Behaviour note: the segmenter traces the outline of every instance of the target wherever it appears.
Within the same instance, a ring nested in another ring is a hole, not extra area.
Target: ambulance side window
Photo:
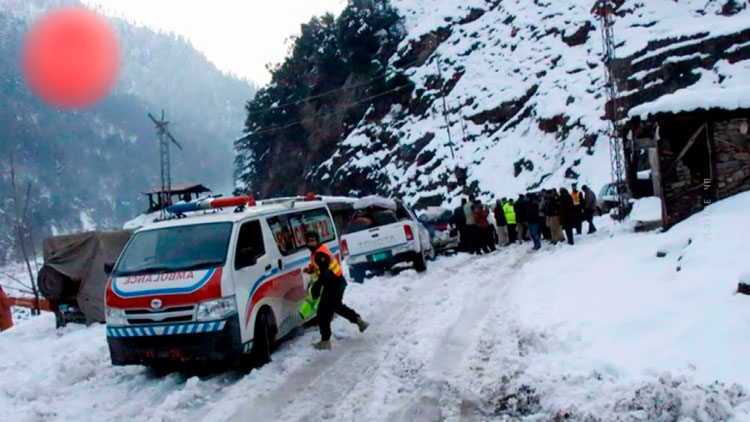
[[[294,242],[292,230],[288,220],[288,216],[283,215],[281,216],[276,216],[266,219],[278,248],[282,255],[287,256],[294,252],[296,248]]]
[[[335,239],[335,229],[329,215],[325,209],[314,209],[316,210],[305,211],[302,215],[302,224],[306,230],[313,230],[319,234],[321,243],[325,243]]]
[[[235,269],[238,269],[237,265],[239,253],[242,249],[250,247],[253,249],[256,259],[264,255],[265,253],[265,249],[261,227],[259,221],[256,220],[244,223],[240,229],[237,241],[237,246],[235,254]]]

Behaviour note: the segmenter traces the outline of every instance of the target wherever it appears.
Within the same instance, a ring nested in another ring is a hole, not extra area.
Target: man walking
[[[456,227],[459,233],[459,243],[458,250],[464,252],[468,250],[467,243],[466,216],[464,212],[464,207],[467,202],[467,198],[461,198],[461,205],[453,211],[453,223]]]
[[[572,216],[574,219],[573,223],[576,230],[576,234],[580,235],[582,231],[583,209],[583,200],[581,192],[577,188],[577,184],[573,182],[571,186],[572,188],[570,194],[573,206],[573,212]]]
[[[503,209],[507,225],[508,237],[509,239],[507,245],[515,244],[516,238],[517,233],[516,228],[516,216],[515,214],[513,201],[514,200],[510,199],[503,205]]]
[[[464,204],[463,210],[465,215],[466,225],[467,242],[466,243],[468,251],[471,254],[475,253],[478,250],[477,245],[477,233],[476,226],[473,213],[473,206],[475,201],[475,197],[472,193],[469,197],[468,203]]]
[[[560,211],[562,219],[563,228],[564,228],[568,244],[573,245],[574,241],[573,230],[576,226],[577,222],[577,211],[573,203],[571,195],[567,191],[566,189],[561,187],[559,190],[560,194]]]
[[[315,349],[331,350],[331,330],[330,326],[334,312],[358,326],[360,332],[364,332],[369,325],[355,311],[343,304],[343,296],[347,284],[337,259],[333,256],[325,245],[320,243],[320,238],[318,233],[314,231],[307,231],[306,236],[307,247],[311,252],[311,264],[303,270],[306,274],[311,274],[313,279],[310,284],[308,299],[303,304],[300,310],[300,314],[305,317],[315,309],[315,302],[319,300],[317,308],[317,318],[322,341],[314,344]]]
[[[550,240],[553,245],[563,240],[561,224],[560,210],[558,198],[555,197],[555,190],[551,190],[547,192],[547,197],[545,201],[545,207],[546,223],[550,231]]]
[[[596,196],[592,190],[588,186],[585,185],[581,187],[584,194],[583,203],[584,201],[584,218],[587,222],[589,227],[587,233],[590,234],[595,233],[597,229],[594,225],[593,220],[595,214],[596,206]]]
[[[522,244],[525,239],[526,241],[527,231],[527,220],[526,199],[524,194],[519,194],[518,200],[514,205],[514,209],[516,221],[517,235],[518,242]]]
[[[539,250],[541,247],[540,238],[543,219],[539,202],[535,194],[527,194],[527,211],[526,215],[529,233],[534,245],[532,250]]]
[[[498,245],[503,246],[508,242],[507,222],[506,221],[503,206],[505,198],[502,199],[498,199],[496,203],[493,211],[497,226],[498,241]]]

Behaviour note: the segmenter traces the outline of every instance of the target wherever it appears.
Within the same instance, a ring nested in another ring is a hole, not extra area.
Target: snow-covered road
[[[750,346],[746,328],[750,315],[747,296],[731,296],[731,287],[748,268],[732,251],[748,249],[750,237],[742,223],[750,194],[712,212],[714,235],[724,243],[707,244],[698,240],[703,226],[692,221],[665,234],[633,234],[602,221],[598,234],[581,237],[575,247],[545,245],[539,253],[528,253],[528,245],[510,247],[483,257],[460,255],[438,258],[423,275],[409,269],[394,276],[377,277],[349,287],[344,300],[373,324],[364,335],[341,317],[333,322],[333,351],[315,351],[310,345],[319,338],[316,328],[308,328],[280,345],[271,363],[246,375],[233,371],[201,376],[179,373],[159,374],[142,367],[111,367],[102,326],[69,326],[57,332],[50,314],[22,322],[0,336],[0,413],[2,421],[400,421],[419,422],[430,421],[563,420],[608,421],[750,421],[750,369],[741,364]],[[667,250],[667,258],[655,258],[657,248]]]

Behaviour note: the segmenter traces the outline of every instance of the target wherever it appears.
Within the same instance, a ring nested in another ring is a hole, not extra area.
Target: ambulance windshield
[[[160,273],[221,267],[225,262],[233,223],[223,222],[173,227],[140,232],[135,234],[125,249],[113,275],[119,276]]]

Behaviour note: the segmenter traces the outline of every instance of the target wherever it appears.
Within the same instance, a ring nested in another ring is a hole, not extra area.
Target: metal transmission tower
[[[169,122],[165,120],[164,111],[162,108],[160,121],[156,119],[148,112],[148,117],[153,121],[157,128],[157,135],[159,142],[160,168],[161,183],[160,202],[161,208],[160,213],[163,218],[165,213],[165,208],[169,203],[171,199],[171,174],[169,144],[170,141],[175,144],[178,148],[183,149],[171,134],[168,129]]]
[[[620,219],[624,218],[628,204],[625,195],[625,190],[623,186],[625,180],[621,136],[619,125],[621,117],[617,86],[617,80],[616,64],[612,61],[616,60],[616,44],[614,32],[614,12],[615,6],[613,0],[597,0],[594,10],[600,21],[603,49],[603,57],[606,79],[605,85],[607,101],[611,108],[611,120],[612,124],[609,143],[610,147],[611,169],[612,181],[616,183],[616,193],[618,205],[618,215]]]

